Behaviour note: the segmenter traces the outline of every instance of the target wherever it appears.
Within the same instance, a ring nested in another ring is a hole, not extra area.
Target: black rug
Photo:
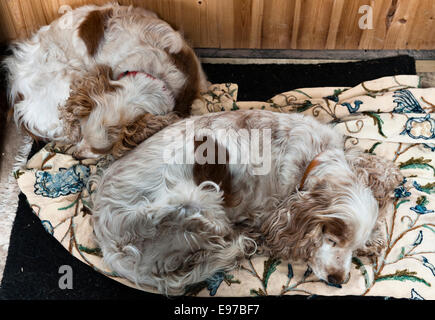
[[[78,300],[137,299],[149,301],[144,307],[163,308],[162,316],[173,314],[173,310],[169,306],[191,303],[197,304],[223,303],[229,299],[209,298],[204,299],[187,297],[172,299],[136,290],[123,285],[100,274],[68,253],[59,242],[49,235],[29,206],[24,195],[20,193],[18,210],[11,234],[8,256],[0,289],[0,299]],[[351,63],[337,63],[314,65],[229,65],[204,64],[204,69],[212,83],[234,82],[239,85],[239,100],[266,100],[278,93],[301,87],[336,86],[354,86],[361,82],[381,77],[402,74],[416,74],[414,59],[408,56],[395,57]],[[261,300],[255,299],[237,299],[238,303],[251,303],[255,301],[274,306],[284,304],[289,300],[307,301],[305,297],[300,296],[292,297],[267,297]],[[61,265],[70,265],[73,271],[73,289],[59,289],[60,270]],[[34,144],[32,151],[32,155],[43,146]],[[340,297],[340,299],[361,299],[360,297]],[[310,299],[330,299],[325,297],[313,297]]]

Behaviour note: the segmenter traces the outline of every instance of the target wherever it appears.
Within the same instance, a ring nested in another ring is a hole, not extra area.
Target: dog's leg
[[[372,232],[370,238],[366,243],[364,247],[357,250],[356,253],[359,256],[363,256],[367,257],[372,261],[382,253],[386,246],[386,239],[385,234],[382,230],[383,224],[378,220],[375,227]]]
[[[154,279],[159,279],[158,284],[160,291],[174,295],[179,294],[184,294],[190,286],[210,278],[218,272],[223,272],[231,270],[237,267],[242,259],[248,254],[252,253],[252,241],[242,235],[228,241],[219,240],[215,237],[210,239],[215,241],[212,245],[204,243],[201,250],[193,251],[183,257],[184,261],[177,269],[169,272],[162,272],[163,268],[156,264],[153,275]]]

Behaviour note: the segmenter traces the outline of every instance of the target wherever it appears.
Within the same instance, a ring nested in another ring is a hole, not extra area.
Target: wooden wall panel
[[[430,0],[119,0],[119,4],[141,6],[154,11],[176,28],[182,30],[192,45],[196,47],[215,48],[307,49],[435,49],[435,0]],[[74,8],[88,3],[103,4],[108,0],[0,0],[0,41],[25,38],[40,27],[59,17],[59,8],[65,4]],[[362,14],[357,11],[363,5],[370,5],[373,9],[373,29],[359,29],[358,22]]]

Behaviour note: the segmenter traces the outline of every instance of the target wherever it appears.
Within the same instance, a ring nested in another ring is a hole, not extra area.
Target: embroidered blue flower
[[[337,103],[339,100],[338,96],[336,95],[331,95],[329,96],[323,97],[329,100],[333,101]]]
[[[405,89],[401,89],[396,91],[395,90],[393,97],[397,97],[392,101],[397,104],[393,111],[395,113],[425,113],[425,112],[413,95],[409,90]]]
[[[45,196],[43,197],[55,198],[79,192],[86,183],[89,176],[90,171],[88,167],[81,165],[75,165],[70,168],[60,168],[58,172],[54,173],[43,171],[36,172],[36,181],[34,187],[34,194]]]
[[[354,113],[359,110],[361,104],[363,104],[363,102],[359,100],[355,100],[354,102],[355,106],[353,108],[351,104],[346,102],[347,103],[343,103],[340,105],[348,107],[347,108],[349,113]]]
[[[401,186],[400,186],[394,190],[395,198],[405,198],[410,196],[411,194],[403,185]]]
[[[416,139],[422,139],[427,140],[434,139],[435,137],[435,120],[430,117],[430,114],[428,114],[424,117],[412,117],[408,119],[405,125],[405,129],[400,133],[401,135],[408,134],[411,138]],[[414,123],[425,123],[423,122],[427,122],[428,126],[428,131],[418,135],[418,136],[415,135],[411,132],[414,128]]]
[[[428,210],[425,205],[423,205],[419,204],[414,207],[409,208],[419,214],[423,215],[424,214],[432,213],[435,211],[433,210]]]
[[[211,277],[207,279],[206,280],[207,288],[209,291],[210,296],[214,296],[216,293],[220,285],[225,278],[225,272],[220,271],[216,273]]]
[[[333,94],[322,98],[327,99],[333,101],[337,103],[339,100],[338,96],[343,92],[347,90],[348,89],[335,89]]]

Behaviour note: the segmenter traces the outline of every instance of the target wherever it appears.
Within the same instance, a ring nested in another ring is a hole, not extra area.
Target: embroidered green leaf
[[[435,193],[435,182],[433,183],[428,183],[424,185],[420,186],[420,190],[429,194],[434,193]]]
[[[57,209],[60,210],[66,210],[71,208],[77,203],[78,199],[76,199],[76,200],[72,202],[72,203],[67,206],[59,208]]]
[[[80,244],[79,243],[78,248],[79,250],[86,253],[102,257],[101,249],[97,247],[93,248],[89,248]]]
[[[432,170],[435,177],[435,168],[428,163],[431,162],[431,159],[425,159],[422,157],[415,159],[413,156],[412,158],[408,160],[405,162],[400,162],[399,164],[399,168],[402,169],[416,168],[421,169],[425,169]]]
[[[428,204],[429,202],[426,197],[427,196],[421,196],[416,200],[416,204],[419,205],[424,206]]]
[[[274,271],[276,271],[276,267],[282,262],[280,260],[275,258],[269,257],[269,259],[264,262],[263,281],[264,287],[267,288],[269,278]]]
[[[296,90],[292,90],[294,91],[302,94],[311,99],[312,99],[312,97],[306,93],[301,90],[297,89],[294,89]]]
[[[383,133],[382,126],[384,123],[378,113],[367,111],[362,112],[362,113],[372,118],[374,122],[375,126],[376,124],[378,128],[378,133],[382,136],[386,138],[388,137]]]
[[[250,294],[256,296],[266,296],[266,294],[260,287],[258,290],[252,289],[250,290]]]
[[[353,257],[352,260],[353,263],[356,264],[356,269],[360,270],[360,271],[364,278],[365,282],[366,289],[369,288],[370,284],[370,281],[368,273],[364,265],[360,259],[356,257]]]
[[[314,105],[309,100],[305,100],[305,102],[300,106],[296,108],[296,112],[303,112],[307,110],[308,109]]]
[[[405,254],[405,248],[403,247],[402,246],[401,251],[398,257],[399,260],[403,258]]]
[[[230,286],[233,283],[241,284],[240,280],[236,279],[234,279],[234,275],[229,274],[225,274],[225,276],[224,280],[226,283],[226,284]]]
[[[434,229],[430,227],[425,224],[421,227],[427,228],[425,229],[428,229],[434,233],[435,233],[435,229]]]
[[[239,110],[239,108],[236,103],[237,102],[233,102],[233,104],[231,110],[232,111]]]
[[[404,200],[401,200],[401,201],[397,203],[396,208],[397,210],[401,204],[408,202],[410,202],[410,200],[408,199]]]
[[[379,276],[375,279],[375,283],[376,282],[387,280],[391,280],[406,281],[419,282],[425,284],[425,285],[430,287],[432,285],[425,280],[421,278],[416,276],[416,272],[411,272],[406,269],[404,270],[399,270],[395,272],[397,273],[380,276]]]
[[[81,200],[83,204],[84,205],[89,208],[93,207],[92,206],[89,202],[83,199],[81,199]]]
[[[337,96],[341,94],[341,93],[347,90],[348,89],[335,89],[334,92],[334,94],[332,95]]]
[[[373,144],[371,148],[365,151],[367,153],[373,154],[375,155],[374,151],[376,147],[380,145],[381,144],[383,143],[381,142],[377,142]]]
[[[18,170],[16,170],[13,174],[15,179],[20,179],[18,178],[26,172],[20,170],[19,168]]]

